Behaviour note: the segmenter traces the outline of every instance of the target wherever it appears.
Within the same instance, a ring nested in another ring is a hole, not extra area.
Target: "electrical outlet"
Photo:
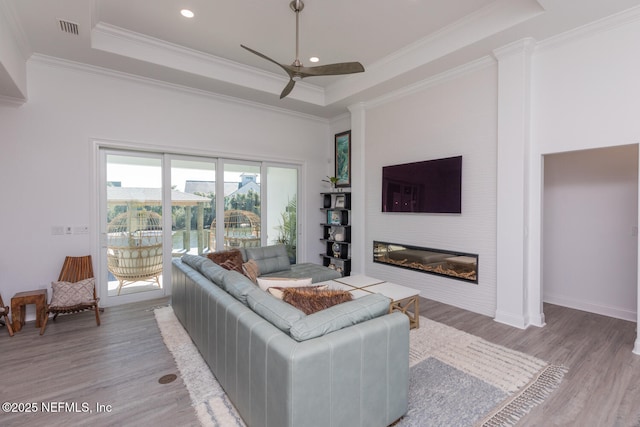
[[[70,226],[65,226],[64,229],[64,234],[69,235],[73,234],[72,233],[72,227]]]

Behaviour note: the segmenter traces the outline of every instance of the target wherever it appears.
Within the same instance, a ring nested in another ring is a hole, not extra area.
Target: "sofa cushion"
[[[269,278],[261,277],[257,277],[257,283],[260,288],[265,291],[272,287],[284,287],[288,288],[308,286],[312,284],[312,278],[305,278],[297,279],[287,278],[267,277]]]
[[[298,288],[285,288],[283,291],[283,301],[292,305],[308,315],[351,300],[354,299],[349,291],[337,289],[319,289],[316,287],[311,288],[303,287]]]
[[[207,258],[228,270],[235,270],[242,274],[242,268],[243,260],[241,252],[237,248],[232,250],[212,252],[207,254]]]
[[[299,264],[292,264],[289,269],[291,270],[275,272],[267,274],[260,272],[260,277],[275,277],[298,278],[312,278],[312,283],[317,283],[335,279],[342,277],[342,274],[332,269],[318,264],[310,263],[301,263]]]
[[[200,270],[201,274],[203,275],[218,286],[224,288],[223,283],[223,279],[227,271],[227,270],[210,260],[205,258],[207,262],[202,264]]]
[[[256,285],[252,282],[244,275],[235,271],[227,271],[223,278],[223,288],[241,302],[245,305],[248,305],[247,296],[252,290],[257,289]]]
[[[271,245],[271,246],[251,248],[245,248],[248,259],[254,259],[258,265],[259,270],[261,275],[267,274],[280,271],[286,271],[291,269],[291,265],[284,245]]]
[[[248,305],[253,311],[284,332],[288,334],[292,325],[297,321],[305,317],[305,313],[291,305],[256,287],[248,293],[247,298]]]
[[[200,271],[201,265],[207,262],[207,258],[197,255],[186,254],[181,257],[182,261],[183,262],[193,268],[199,271]]]
[[[309,315],[299,320],[291,327],[290,332],[291,337],[298,341],[303,341],[325,335],[331,332],[375,318],[388,313],[391,299],[380,294],[371,294],[363,297],[328,308]]]

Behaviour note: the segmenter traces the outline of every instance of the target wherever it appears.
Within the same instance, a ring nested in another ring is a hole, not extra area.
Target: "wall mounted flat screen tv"
[[[448,213],[460,214],[461,208],[462,156],[408,163],[388,166],[384,166],[382,172],[382,212]]]

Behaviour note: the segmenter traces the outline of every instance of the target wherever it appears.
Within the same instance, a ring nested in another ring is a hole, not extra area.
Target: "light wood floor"
[[[44,335],[40,336],[34,322],[29,322],[13,337],[9,337],[5,327],[0,329],[0,402],[20,402],[24,403],[63,402],[88,403],[93,413],[42,413],[40,408],[37,414],[6,414],[0,408],[0,426],[170,426],[195,426],[199,425],[187,391],[180,377],[172,357],[163,342],[152,310],[155,306],[167,304],[167,299],[108,308],[101,314],[101,326],[97,328],[93,311],[58,317],[56,321],[49,321]],[[167,374],[177,374],[179,379],[167,384],[159,384],[159,378]],[[113,406],[111,412],[97,413],[96,403]]]
[[[32,321],[11,339],[4,328],[0,328],[0,402],[87,402],[94,413],[7,414],[0,411],[0,426],[45,425],[49,426],[70,425],[150,425],[157,426],[178,425],[183,426],[198,425],[188,394],[180,378],[169,384],[159,384],[158,379],[165,374],[178,373],[172,358],[163,343],[152,311],[153,307],[167,304],[165,299],[105,309],[102,326],[96,327],[92,312],[57,318],[56,322],[49,322],[45,335],[40,337]],[[503,345],[570,368],[562,384],[542,405],[535,408],[520,422],[519,426],[627,426],[640,427],[640,357],[631,353],[635,336],[635,323],[610,318],[552,305],[545,305],[546,327],[521,330],[497,323],[493,319],[422,298],[420,303],[422,315]],[[95,403],[112,405],[111,413],[96,413]]]
[[[497,323],[493,319],[435,302],[421,299],[421,315],[481,337],[487,340],[537,357],[550,363],[562,365],[569,369],[561,385],[542,403],[522,419],[518,426],[640,427],[640,357],[631,353],[636,335],[634,323],[553,305],[545,304],[544,309],[547,325],[542,328],[532,327],[522,330]]]

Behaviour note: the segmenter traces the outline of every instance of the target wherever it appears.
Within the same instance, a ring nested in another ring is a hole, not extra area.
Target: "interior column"
[[[494,54],[498,62],[498,115],[497,168],[497,270],[496,321],[520,328],[526,328],[530,324],[528,314],[526,264],[528,189],[528,179],[530,150],[531,56],[536,42],[532,39],[525,39],[495,50]]]

